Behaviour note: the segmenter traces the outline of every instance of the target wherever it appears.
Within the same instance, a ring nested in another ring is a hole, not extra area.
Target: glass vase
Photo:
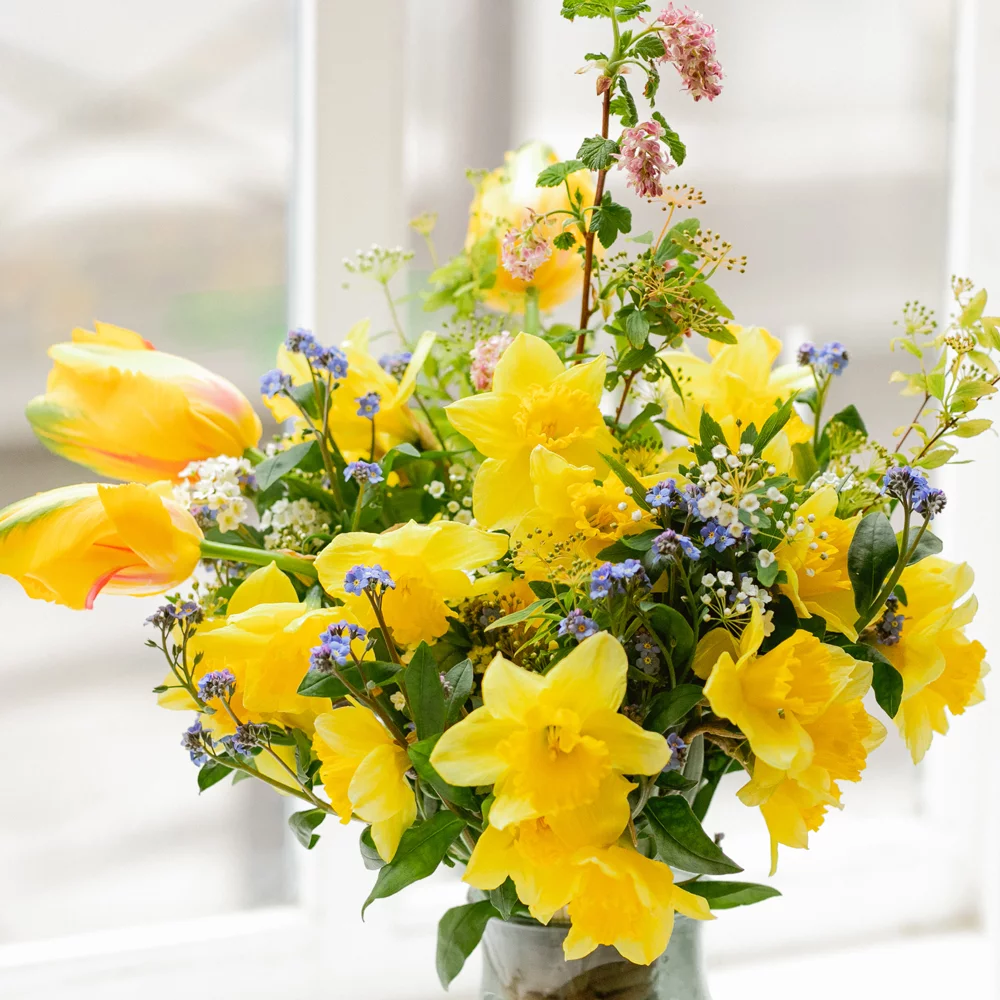
[[[483,973],[480,1000],[711,1000],[703,970],[699,922],[678,915],[667,951],[649,966],[638,966],[624,960],[614,948],[602,946],[584,958],[570,961],[564,960],[562,946],[569,926],[554,924],[547,926],[527,922],[490,920],[483,937]]]

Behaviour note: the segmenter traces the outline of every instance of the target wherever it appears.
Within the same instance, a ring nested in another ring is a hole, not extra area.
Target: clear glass
[[[624,960],[614,948],[602,946],[583,959],[565,961],[561,947],[569,926],[556,924],[545,926],[527,922],[491,920],[483,936],[483,973],[480,1000],[711,1000],[703,968],[699,922],[678,915],[667,951],[649,966],[639,966]]]

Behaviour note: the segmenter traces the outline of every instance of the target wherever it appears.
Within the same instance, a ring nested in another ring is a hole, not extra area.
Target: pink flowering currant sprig
[[[529,283],[534,279],[536,271],[552,256],[553,246],[540,231],[540,223],[544,220],[545,216],[537,216],[532,213],[527,222],[519,228],[511,228],[504,235],[501,246],[501,263],[510,275],[516,279]]]

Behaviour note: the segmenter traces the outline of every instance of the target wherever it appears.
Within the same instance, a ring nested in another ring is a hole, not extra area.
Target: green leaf
[[[687,619],[676,609],[666,604],[658,604],[648,611],[647,616],[657,634],[666,640],[673,640],[673,658],[676,664],[682,664],[687,661],[694,648],[694,633]]]
[[[733,319],[733,313],[725,304],[714,288],[705,281],[696,281],[690,287],[690,297],[700,300],[712,312],[726,319]]]
[[[500,886],[489,891],[489,900],[504,920],[509,920],[514,913],[519,903],[516,887],[512,879],[508,877]]]
[[[636,348],[642,347],[649,335],[650,324],[644,313],[637,309],[628,314],[625,325],[626,334],[630,344]]]
[[[549,600],[537,600],[525,608],[502,617],[489,625],[484,631],[488,632],[522,622],[542,615],[549,604]]]
[[[614,9],[614,4],[609,0],[563,0],[561,15],[571,21],[576,17],[594,18],[612,16]]]
[[[606,192],[602,199],[601,206],[592,213],[590,228],[590,232],[596,232],[601,243],[605,248],[609,248],[616,240],[620,232],[627,233],[631,231],[632,219],[631,210],[613,201],[610,194]]]
[[[327,698],[337,700],[346,697],[349,692],[348,688],[335,675],[309,670],[296,690],[298,694],[309,697]],[[377,686],[386,683],[397,675],[400,669],[395,663],[380,661],[364,661],[365,676]],[[355,687],[360,689],[364,686],[356,665],[339,668],[345,678]]]
[[[446,989],[461,971],[467,959],[479,944],[489,920],[499,915],[493,905],[488,899],[448,909],[440,921],[438,927],[436,962],[437,973],[442,986]]]
[[[781,896],[780,892],[773,887],[759,884],[743,882],[704,880],[681,882],[680,887],[707,900],[711,909],[720,910],[753,904],[767,899]]]
[[[682,796],[672,795],[650,799],[645,808],[657,846],[657,853],[660,859],[677,869],[700,874],[731,874],[741,872],[742,868],[725,855],[712,838],[707,835],[687,802]]]
[[[444,799],[471,811],[478,811],[479,802],[471,788],[450,785],[443,779],[430,762],[430,757],[436,744],[440,738],[440,733],[427,739],[421,740],[408,747],[408,754],[418,777],[429,785]]]
[[[890,718],[894,718],[899,711],[903,690],[903,678],[890,661],[874,647],[861,643],[843,646],[844,650],[855,659],[870,662],[873,666],[873,679],[872,686],[877,703]]]
[[[877,595],[886,577],[892,570],[899,556],[896,538],[888,519],[881,511],[865,515],[856,531],[848,552],[848,571],[854,590],[856,608],[860,615],[865,613]]]
[[[665,52],[664,43],[657,33],[645,36],[636,43],[634,51],[643,58],[648,59],[659,59],[664,57]]]
[[[296,772],[300,781],[306,782],[312,759],[311,739],[307,734],[298,729],[292,729],[292,735],[295,746]]]
[[[683,165],[687,154],[686,146],[675,131],[671,127],[660,112],[654,112],[652,117],[664,128],[664,134],[662,138],[669,148],[671,157],[678,166]],[[646,36],[652,41],[662,49],[662,42],[656,36]]]
[[[446,675],[446,680],[451,692],[447,697],[446,706],[446,726],[458,720],[462,709],[471,694],[474,682],[474,669],[470,659],[465,659],[450,668]]]
[[[203,792],[222,780],[229,774],[232,769],[224,764],[214,761],[210,761],[199,768],[197,779],[199,791]]]
[[[611,114],[618,116],[623,126],[627,128],[636,126],[639,122],[637,108],[624,76],[618,76],[619,91],[621,96],[613,99],[610,105]]]
[[[685,777],[680,770],[668,770],[663,772],[655,779],[655,784],[659,787],[674,791],[684,792],[695,788],[701,783],[697,780]]]
[[[366,826],[361,833],[359,844],[360,850],[365,868],[369,870],[378,870],[384,867],[386,863],[380,856],[372,838],[370,826]]]
[[[925,530],[907,564],[911,565],[929,556],[940,554],[943,549],[943,542],[929,530]],[[905,546],[908,551],[920,532],[919,526],[911,525],[908,538]],[[903,541],[902,532],[898,532],[896,536],[898,546],[902,549]]]
[[[782,430],[789,420],[793,410],[793,399],[789,399],[766,419],[754,442],[754,451],[756,456],[760,456],[764,449],[777,434]]]
[[[418,738],[422,740],[441,733],[444,728],[446,713],[445,698],[438,665],[429,647],[425,642],[421,642],[404,671],[404,679],[407,702],[415,723]]]
[[[294,813],[288,817],[288,823],[297,840],[307,849],[312,849],[321,837],[313,831],[325,820],[327,814],[318,808]]]
[[[424,457],[418,449],[408,442],[403,442],[390,449],[381,460],[382,471],[385,476],[395,468],[408,464],[414,460]]]
[[[577,241],[572,232],[565,231],[558,234],[553,240],[553,246],[559,250],[570,250],[575,246]]]
[[[587,168],[587,164],[578,158],[553,164],[543,169],[538,176],[536,183],[536,187],[557,187],[563,183],[567,177],[574,173]]]
[[[780,571],[780,567],[776,559],[766,566],[761,564],[758,553],[756,560],[756,574],[758,582],[761,586],[768,587],[772,586],[775,582]]]
[[[429,876],[435,871],[453,843],[466,827],[465,821],[446,810],[442,810],[429,819],[412,826],[403,834],[393,859],[379,870],[377,881],[362,908],[362,916],[369,905],[376,899],[388,897],[397,893],[407,886]]]
[[[636,505],[642,509],[648,511],[652,509],[646,500],[647,488],[643,486],[629,469],[625,465],[612,455],[602,454],[601,456],[625,487],[632,490],[631,498]]]
[[[587,168],[598,171],[607,169],[615,163],[614,158],[619,152],[618,143],[614,140],[604,138],[600,136],[594,136],[584,140],[577,153],[578,158]]]
[[[262,491],[266,490],[286,474],[296,468],[316,446],[315,441],[306,441],[292,446],[257,465],[254,471],[258,490]]]
[[[642,726],[647,730],[662,733],[679,723],[705,695],[702,686],[690,684],[682,684],[672,690],[661,693],[653,698]]]

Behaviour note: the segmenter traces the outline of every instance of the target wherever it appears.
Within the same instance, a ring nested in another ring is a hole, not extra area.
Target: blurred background
[[[228,376],[251,396],[287,326],[308,321],[331,344],[372,309],[377,328],[388,319],[365,289],[345,288],[339,258],[359,244],[413,241],[418,273],[430,263],[404,222],[424,210],[440,213],[436,244],[443,255],[460,248],[471,191],[464,169],[497,166],[505,149],[540,138],[568,158],[600,122],[592,75],[576,75],[584,52],[604,46],[594,23],[561,20],[558,0],[395,0],[369,12],[338,0],[176,0],[167,6],[154,0],[8,0],[0,12],[0,505],[82,477],[35,443],[21,414],[25,401],[44,387],[48,346],[94,318],[135,329],[160,348],[190,357]],[[157,708],[149,689],[161,681],[161,663],[142,646],[144,602],[105,600],[88,616],[29,602],[13,582],[0,577],[0,727],[9,748],[0,811],[0,993],[9,996],[117,996],[126,931],[165,939],[192,919],[232,928],[240,915],[307,912],[354,949],[419,938],[414,982],[433,984],[433,930],[441,911],[463,895],[453,878],[393,900],[360,931],[354,897],[367,879],[356,858],[356,830],[331,829],[306,863],[286,832],[284,803],[249,782],[197,796],[192,768],[179,746],[180,718]],[[716,25],[726,90],[715,104],[692,104],[666,75],[660,105],[691,151],[676,179],[704,189],[702,220],[750,257],[746,275],[726,275],[720,289],[742,323],[763,325],[785,340],[789,358],[801,340],[841,340],[853,359],[837,390],[861,402],[870,429],[884,437],[910,413],[885,381],[898,362],[886,346],[905,300],[945,306],[953,200],[958,9],[953,0],[850,0],[834,5],[703,0],[702,13]],[[917,939],[928,963],[913,998],[937,996],[948,981],[934,949],[982,925],[985,826],[991,806],[975,763],[989,724],[984,708],[958,721],[954,736],[916,770],[893,735],[806,852],[784,852],[778,882],[785,900],[725,915],[706,935],[717,996],[824,997],[850,984],[855,997],[891,995],[859,986],[850,950],[831,965],[829,951]],[[735,784],[720,791],[708,822],[755,879],[766,879],[767,837],[760,817],[734,800]],[[65,992],[51,992],[44,963],[84,955],[97,933],[106,962]],[[350,1000],[438,996],[432,985],[390,990],[376,969],[354,980]],[[143,980],[142,962],[131,962],[128,983],[152,997],[175,995],[170,976]],[[228,966],[222,980],[248,996],[267,995],[261,983]],[[352,905],[316,907],[317,878]],[[392,160],[389,170],[365,149],[369,131]],[[657,226],[654,207],[641,207],[634,232]],[[452,994],[473,996],[476,970],[469,969]],[[981,604],[997,586],[985,571],[978,587]]]

